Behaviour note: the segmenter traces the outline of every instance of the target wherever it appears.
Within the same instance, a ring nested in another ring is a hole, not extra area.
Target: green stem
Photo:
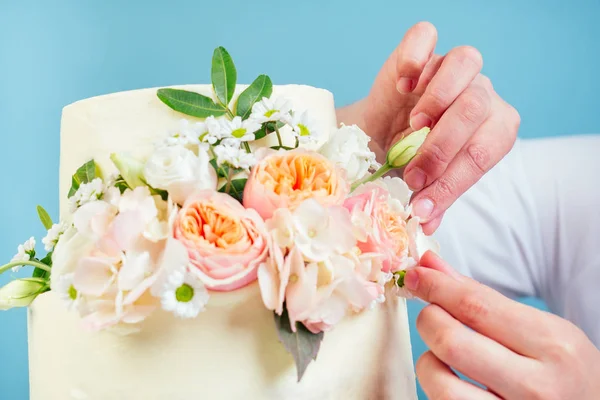
[[[227,107],[227,112],[226,110],[228,117],[229,115],[230,119],[234,119],[235,117],[235,116],[232,111],[228,108]]]
[[[45,264],[39,262],[31,261],[16,261],[7,264],[0,267],[0,274],[1,274],[10,269],[17,266],[26,265],[33,266],[39,268],[48,272],[51,272],[51,268]]]
[[[227,171],[227,181],[225,191],[225,193],[229,193],[229,192],[231,185],[231,166],[230,166]]]
[[[247,153],[251,153],[251,150],[249,145],[248,142],[243,142],[245,149]]]
[[[282,141],[281,135],[279,129],[275,123],[275,130],[277,137],[280,149],[283,146]]]
[[[381,177],[394,168],[390,166],[387,162],[384,164],[374,173],[373,174],[362,179],[354,183],[351,188],[351,191],[353,191],[361,185],[375,180]]]

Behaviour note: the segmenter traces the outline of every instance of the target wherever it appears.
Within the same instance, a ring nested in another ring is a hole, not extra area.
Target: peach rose
[[[192,270],[202,281],[208,289],[219,291],[231,291],[242,287],[257,279],[257,267],[266,260],[268,252],[269,237],[264,222],[255,210],[244,208],[240,203],[228,195],[210,190],[201,190],[186,200],[175,221],[173,234],[188,250]]]
[[[382,272],[393,272],[406,268],[409,261],[409,237],[406,220],[409,214],[403,209],[395,209],[402,206],[399,202],[395,202],[386,188],[376,184],[367,184],[360,188],[357,194],[346,199],[344,206],[350,211],[358,239],[358,248],[365,253],[376,253],[382,255],[383,265]]]
[[[261,159],[252,170],[244,190],[243,203],[245,207],[254,209],[266,220],[270,218],[275,210],[279,208],[287,208],[293,211],[300,203],[309,198],[315,199],[324,206],[341,205],[349,191],[349,187],[343,176],[343,172],[330,161],[320,154],[302,149],[274,152]]]

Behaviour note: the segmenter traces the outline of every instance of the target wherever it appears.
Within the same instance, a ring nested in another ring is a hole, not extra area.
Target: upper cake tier
[[[65,107],[63,111],[61,126],[60,181],[61,216],[65,216],[68,209],[67,195],[71,184],[71,176],[82,164],[93,158],[108,175],[115,168],[110,161],[111,153],[124,151],[131,152],[134,148],[137,155],[144,155],[153,149],[153,142],[178,128],[181,119],[195,120],[194,118],[172,110],[159,100],[156,88],[150,88],[116,93],[91,98],[79,101]],[[317,131],[323,135],[319,145],[325,140],[330,129],[336,125],[336,116],[333,95],[327,90],[301,85],[274,85],[273,96],[289,99],[296,111],[308,111]],[[213,98],[212,86],[207,84],[176,86],[173,88],[196,92]],[[245,89],[248,85],[237,85],[233,100]]]

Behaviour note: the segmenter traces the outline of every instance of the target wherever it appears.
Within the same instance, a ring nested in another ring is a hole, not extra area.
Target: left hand
[[[564,319],[511,300],[491,289],[459,274],[433,253],[427,252],[421,261],[421,266],[407,271],[404,282],[407,288],[412,294],[432,304],[423,309],[417,319],[417,327],[421,336],[430,349],[417,362],[416,369],[418,378],[429,399],[490,399],[525,400],[532,399],[557,400],[570,399],[585,400],[600,399],[600,352],[580,329]],[[458,378],[450,367],[485,386],[486,390]]]

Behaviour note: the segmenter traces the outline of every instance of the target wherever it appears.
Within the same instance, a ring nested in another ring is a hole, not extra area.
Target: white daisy
[[[236,139],[224,139],[221,143],[213,148],[214,153],[216,157],[218,166],[219,165],[227,164],[236,168],[249,169],[256,164],[256,156],[252,153],[248,153],[245,149],[240,146],[240,141]]]
[[[312,119],[310,119],[308,113],[305,111],[301,113],[294,113],[294,114],[289,122],[295,135],[298,139],[300,143],[306,143],[315,142],[318,138],[318,133],[314,127],[314,123]]]
[[[74,288],[73,281],[74,273],[71,273],[62,275],[58,278],[56,283],[53,289],[57,292],[62,301],[66,304],[68,310],[72,310],[78,307],[80,299],[80,295],[78,291]]]
[[[199,141],[212,145],[226,136],[223,129],[223,126],[220,120],[212,116],[208,116],[205,120],[200,127]]]
[[[11,262],[28,261],[35,256],[35,248],[36,242],[34,237],[30,237],[26,242],[18,246],[17,253],[11,260]],[[17,273],[22,267],[23,265],[13,266],[12,271]]]
[[[62,234],[68,229],[69,225],[66,222],[62,221],[58,224],[54,224],[48,231],[46,236],[42,240],[42,242],[45,246],[45,250],[49,252],[53,250],[59,239]]]
[[[101,178],[95,178],[90,182],[81,184],[79,188],[75,194],[69,199],[70,202],[71,212],[74,212],[80,207],[87,203],[101,199],[104,193],[105,187],[104,183]]]
[[[231,121],[224,119],[220,120],[222,132],[221,133],[223,138],[234,138],[240,140],[238,141],[246,142],[255,140],[255,135],[253,134],[261,128],[261,124],[255,120],[251,118],[244,120],[237,116]]]
[[[263,97],[263,99],[253,105],[250,118],[260,123],[272,121],[281,121],[286,122],[290,119],[291,104],[287,99],[273,97],[269,98]]]
[[[186,270],[174,270],[168,278],[161,294],[161,304],[163,309],[171,312],[181,318],[194,318],[203,310],[208,301],[209,297],[208,292],[200,280],[192,275]]]
[[[406,298],[411,299],[415,297],[404,287],[404,278],[407,270],[401,270],[393,273],[393,277],[394,285],[393,283],[392,293],[397,296]]]
[[[169,133],[168,137],[164,140],[163,145],[170,146],[179,146],[198,145],[200,142],[199,138],[200,134],[205,131],[204,123],[201,122],[193,124],[189,121],[185,119],[181,119],[178,129]]]

